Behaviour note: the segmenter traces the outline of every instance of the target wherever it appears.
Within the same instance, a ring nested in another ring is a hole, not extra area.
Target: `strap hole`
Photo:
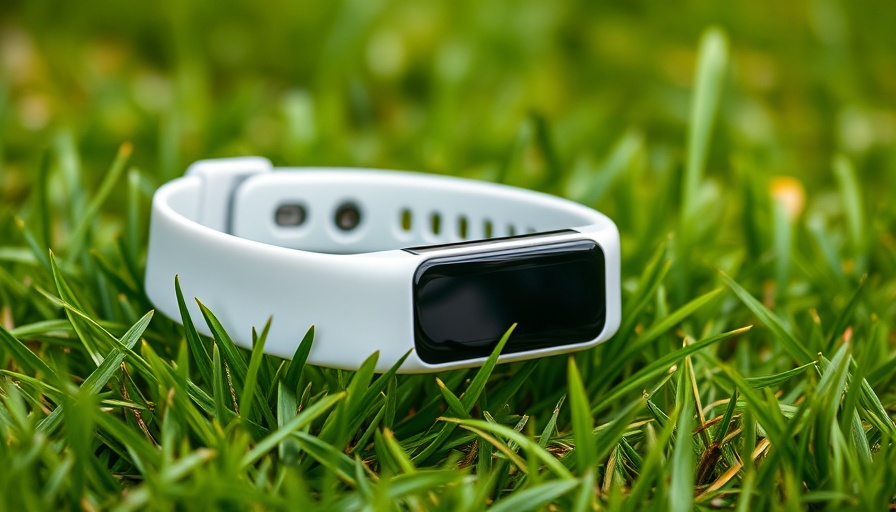
[[[405,231],[410,231],[412,227],[412,212],[408,209],[404,209],[401,213],[401,219],[400,217],[401,224],[401,228]]]
[[[303,205],[299,204],[284,204],[279,206],[275,212],[275,222],[278,226],[285,227],[295,227],[299,226],[305,222],[307,215],[306,211]]]
[[[435,235],[439,235],[441,230],[441,217],[439,213],[433,213],[431,217],[431,232]]]
[[[466,239],[468,236],[468,222],[466,216],[462,216],[458,218],[458,233],[461,239]]]
[[[485,238],[492,238],[493,234],[493,225],[491,221],[489,220],[485,220],[484,223],[484,230]]]
[[[343,231],[350,231],[357,227],[361,221],[361,212],[359,208],[355,203],[347,202],[340,205],[335,212],[334,221],[336,226]]]

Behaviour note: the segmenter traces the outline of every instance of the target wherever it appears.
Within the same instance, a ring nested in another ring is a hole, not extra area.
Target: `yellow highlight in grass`
[[[774,200],[782,205],[790,220],[794,220],[799,217],[803,210],[805,205],[805,190],[801,181],[795,178],[786,176],[776,176],[771,180],[770,191]]]

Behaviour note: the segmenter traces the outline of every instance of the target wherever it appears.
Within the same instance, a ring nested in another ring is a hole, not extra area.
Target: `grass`
[[[832,1],[789,4],[761,17],[735,6],[652,6],[644,12],[530,0],[513,4],[346,3],[289,10],[286,3],[262,8],[241,3],[214,10],[189,2],[125,12],[89,6],[48,10],[36,2],[16,4],[0,18],[0,175],[0,482],[0,510],[340,509],[491,510],[882,510],[896,505],[896,329],[896,226],[893,112],[882,105],[896,92],[887,72],[893,55],[891,14]],[[268,325],[258,325],[252,352],[237,348],[209,309],[190,319],[182,296],[179,322],[153,313],[142,284],[150,194],[194,158],[244,153],[269,155],[278,163],[402,167],[498,181],[559,193],[606,211],[618,222],[623,240],[623,320],[615,338],[585,353],[496,366],[497,350],[482,368],[413,377],[373,373],[376,353],[355,373],[305,365],[315,330],[294,333],[299,349],[290,361],[262,354]],[[811,40],[812,59],[790,50],[802,37]],[[196,323],[208,324],[214,338],[198,335]]]

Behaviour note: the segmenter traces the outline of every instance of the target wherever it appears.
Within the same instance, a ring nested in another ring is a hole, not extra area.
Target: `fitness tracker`
[[[146,292],[159,310],[171,318],[180,318],[174,283],[177,274],[185,297],[197,297],[213,311],[237,344],[250,348],[252,328],[274,317],[264,351],[280,357],[291,358],[306,330],[315,325],[315,339],[308,360],[309,364],[356,370],[369,355],[379,350],[376,372],[385,372],[410,351],[398,372],[420,373],[481,365],[512,324],[518,324],[499,357],[499,362],[522,360],[588,348],[613,336],[620,322],[620,263],[618,230],[609,218],[586,206],[543,193],[465,179],[397,171],[333,168],[273,168],[267,159],[250,157],[201,161],[192,165],[184,176],[162,186],[154,195],[146,276]],[[187,300],[192,316],[201,315],[197,305]],[[200,333],[212,334],[197,322]]]

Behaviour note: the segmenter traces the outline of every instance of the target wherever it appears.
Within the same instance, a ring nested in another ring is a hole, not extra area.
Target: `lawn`
[[[585,510],[887,510],[896,506],[896,171],[896,10],[887,2],[799,1],[762,4],[723,2],[639,2],[599,5],[582,0],[255,2],[162,1],[151,3],[2,0],[0,27],[0,510]],[[519,363],[483,367],[434,375],[374,374],[375,355],[356,373],[303,364],[315,332],[295,332],[299,350],[291,361],[237,348],[209,310],[202,317],[170,319],[153,312],[143,284],[150,200],[155,189],[199,158],[262,154],[278,165],[333,165],[406,169],[507,183],[569,197],[611,215],[622,236],[623,319],[615,338],[586,352]],[[209,324],[215,339],[197,335],[199,325]]]

